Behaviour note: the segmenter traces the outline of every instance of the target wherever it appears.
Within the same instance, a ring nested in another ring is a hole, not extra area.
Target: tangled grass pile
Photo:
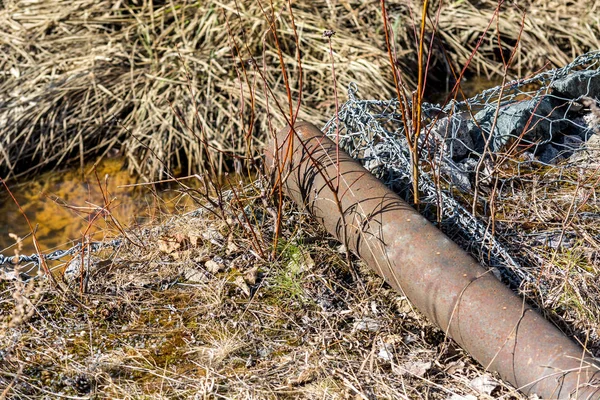
[[[289,100],[301,100],[300,117],[319,125],[333,114],[337,100],[334,90],[342,94],[350,82],[359,82],[362,98],[390,99],[394,94],[379,4],[354,0],[333,3],[325,0],[294,3],[290,9],[287,1],[262,2],[174,0],[170,1],[126,0],[5,0],[0,6],[0,174],[8,177],[78,161],[81,166],[90,158],[120,152],[126,156],[131,170],[148,179],[197,172],[217,173],[254,162],[271,130],[283,125]],[[577,54],[600,47],[598,18],[593,1],[585,1],[572,8],[566,0],[549,1],[543,0],[519,5],[528,13],[522,25],[523,10],[512,4],[499,7],[494,1],[456,2],[431,12],[431,25],[435,27],[435,40],[428,39],[430,66],[429,93],[446,92],[463,66],[468,64],[470,73],[485,74],[489,77],[502,71],[502,55],[518,42],[520,48],[512,71],[519,77],[548,65],[563,65]],[[419,1],[388,5],[397,59],[406,89],[414,87],[416,66],[416,32]],[[322,33],[327,29],[336,32],[330,47]]]

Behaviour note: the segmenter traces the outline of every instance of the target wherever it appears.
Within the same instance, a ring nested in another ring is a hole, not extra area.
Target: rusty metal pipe
[[[306,208],[326,229],[360,257],[393,287],[407,296],[415,306],[457,342],[488,370],[497,371],[503,379],[529,395],[534,393],[543,398],[557,398],[600,399],[600,364],[517,296],[417,212],[343,151],[337,152],[336,145],[311,123],[299,122],[294,127],[295,134],[287,127],[280,132],[267,149],[266,159],[267,167],[284,182],[284,190],[296,203]]]

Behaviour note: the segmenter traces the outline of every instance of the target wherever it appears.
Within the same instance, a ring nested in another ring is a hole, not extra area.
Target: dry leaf
[[[203,271],[192,268],[188,268],[184,270],[183,275],[185,279],[189,282],[194,283],[199,283],[204,282],[208,279]]]
[[[180,248],[180,243],[172,239],[160,239],[158,242],[158,247],[161,252],[168,254],[170,254]]]
[[[243,291],[245,295],[249,297],[250,295],[250,288],[242,276],[237,276],[234,282],[242,291]]]
[[[469,386],[480,393],[484,394],[489,395],[499,386],[498,382],[486,374],[481,376],[477,377],[469,382]]]
[[[198,240],[200,237],[190,233],[189,238],[191,246],[196,247],[198,243]]]
[[[381,359],[389,362],[393,361],[394,356],[393,353],[394,348],[392,344],[386,343],[381,343],[379,347],[378,356]]]
[[[247,271],[244,277],[245,281],[250,285],[255,285],[257,280],[258,272],[259,268],[256,266]]]
[[[449,363],[446,369],[446,372],[451,375],[457,373],[461,373],[463,369],[465,366],[464,362],[460,361],[456,361],[458,362],[453,362]]]
[[[408,375],[412,376],[423,377],[426,373],[432,366],[432,364],[430,361],[426,362],[420,361],[410,361],[403,364],[398,368],[398,372],[402,375]]]
[[[289,379],[288,384],[292,386],[302,385],[308,383],[312,381],[316,378],[317,374],[317,370],[313,368],[309,368],[304,370],[300,373],[298,377]]]
[[[225,265],[222,263],[218,263],[214,259],[206,261],[205,266],[208,271],[213,274],[215,274],[225,269]]]
[[[354,322],[353,329],[354,331],[358,330],[365,331],[375,331],[379,330],[380,326],[380,324],[377,320],[370,318],[366,317]]]

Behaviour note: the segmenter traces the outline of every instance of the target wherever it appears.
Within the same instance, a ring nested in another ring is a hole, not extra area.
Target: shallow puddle
[[[93,241],[105,240],[118,235],[120,228],[159,220],[166,211],[183,210],[192,206],[193,202],[190,197],[180,191],[177,184],[162,185],[157,192],[154,185],[136,185],[138,179],[127,172],[122,159],[105,159],[94,168],[90,165],[86,166],[86,174],[82,174],[80,169],[58,172],[51,172],[42,174],[26,183],[9,180],[8,186],[33,227],[42,252],[46,253],[58,248],[66,249],[81,241],[83,236],[87,236]],[[1,186],[0,191],[0,253],[6,256],[14,255],[18,248],[15,244],[15,237],[24,238],[19,254],[30,254],[35,253],[31,232],[26,220],[15,203],[8,194],[5,188]],[[196,178],[184,180],[185,184],[195,188],[201,186]]]

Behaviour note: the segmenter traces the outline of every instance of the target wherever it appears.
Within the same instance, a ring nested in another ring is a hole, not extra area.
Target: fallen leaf
[[[180,246],[180,243],[179,243],[172,239],[160,239],[158,242],[158,247],[161,252],[168,254],[170,254],[177,250]]]
[[[469,386],[480,393],[484,394],[489,395],[499,386],[499,383],[488,375],[482,375],[477,377],[469,382]]]
[[[208,279],[203,271],[192,268],[188,268],[184,270],[183,275],[185,279],[189,282],[194,283],[199,283],[204,282]]]
[[[354,331],[358,330],[363,331],[375,331],[379,330],[380,326],[380,324],[377,320],[370,318],[366,317],[362,319],[354,322],[353,329]]]
[[[465,366],[464,362],[460,361],[455,361],[457,362],[453,362],[449,363],[446,369],[446,372],[451,375],[453,374],[460,373]]]
[[[228,237],[227,244],[227,254],[229,255],[240,252],[240,248],[234,243],[233,239],[233,235],[231,235]]]
[[[218,263],[213,259],[205,262],[205,266],[208,271],[213,274],[215,274],[225,269],[225,265],[222,263]]]
[[[310,382],[316,378],[317,374],[317,370],[313,368],[309,368],[304,370],[300,373],[298,377],[289,379],[288,382],[289,385],[294,386],[302,385]]]
[[[390,362],[393,361],[394,356],[393,353],[393,345],[392,345],[388,343],[381,343],[378,354],[377,354],[380,359]]]
[[[202,238],[209,241],[214,244],[221,246],[222,246],[224,238],[223,236],[217,229],[209,227],[202,234]]]
[[[419,377],[423,377],[426,373],[432,366],[432,364],[430,361],[426,362],[420,361],[410,361],[401,365],[398,372],[402,375],[407,375]]]
[[[250,295],[250,288],[242,276],[237,276],[234,282],[242,291],[243,291],[245,295],[249,297]]]
[[[190,233],[189,238],[191,246],[196,247],[198,243],[198,239],[201,237],[191,234]]]
[[[258,270],[259,270],[257,266],[255,266],[245,273],[244,278],[246,282],[250,285],[255,285],[256,283],[257,278],[258,274]]]

